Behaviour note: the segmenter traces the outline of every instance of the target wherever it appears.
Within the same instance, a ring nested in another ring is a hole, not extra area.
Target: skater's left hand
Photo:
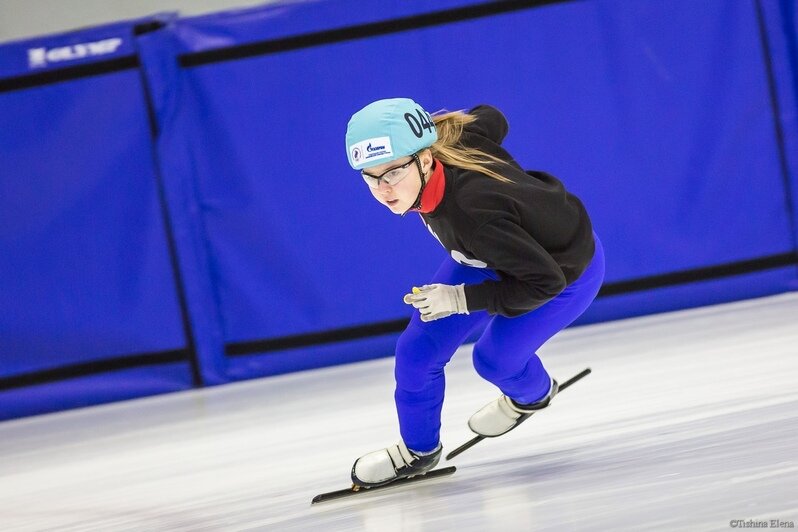
[[[434,284],[412,289],[412,293],[405,295],[402,301],[413,306],[420,311],[422,321],[427,322],[446,317],[456,313],[461,314],[469,314],[467,307],[464,289],[464,284],[455,285]]]

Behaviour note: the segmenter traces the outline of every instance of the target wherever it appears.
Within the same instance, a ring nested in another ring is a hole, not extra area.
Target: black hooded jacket
[[[561,182],[553,176],[539,171],[524,171],[501,144],[508,131],[508,124],[503,114],[493,106],[481,105],[468,112],[478,118],[465,128],[461,142],[465,147],[474,147],[500,158],[507,163],[491,167],[512,182],[502,182],[481,173],[448,166],[444,166],[445,190],[442,200],[431,213],[421,215],[428,228],[457,261],[470,266],[490,268],[499,274],[500,280],[464,286],[469,311],[486,310],[490,313],[511,317],[520,315],[537,308],[556,296],[581,275],[593,257],[595,246],[590,219],[581,201],[566,190]]]

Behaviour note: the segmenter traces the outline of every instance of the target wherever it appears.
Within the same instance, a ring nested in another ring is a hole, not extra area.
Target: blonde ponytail
[[[459,111],[453,112],[443,112],[432,116],[437,129],[438,139],[430,148],[434,157],[446,165],[478,172],[503,182],[512,182],[493,169],[497,166],[502,166],[508,164],[501,159],[478,149],[465,147],[460,142],[464,127],[475,120],[475,116]]]

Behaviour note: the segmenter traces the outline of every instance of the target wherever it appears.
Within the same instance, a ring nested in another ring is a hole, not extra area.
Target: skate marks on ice
[[[456,475],[311,507],[310,498],[328,488],[348,485],[352,461],[363,453],[398,439],[393,401],[393,360],[384,359],[14,421],[0,424],[0,520],[3,530],[116,531],[163,530],[330,530],[474,530],[730,530],[730,520],[775,519],[798,522],[798,415],[798,293],[570,329],[545,346],[540,355],[553,375],[567,377],[590,365],[594,373],[516,430],[474,448],[456,459]],[[498,393],[473,372],[469,347],[463,347],[448,366],[442,435],[445,452],[472,436],[466,424],[470,415]]]
[[[510,457],[506,450],[497,460],[485,457],[461,468],[457,482],[451,488],[468,508],[494,503],[508,510],[510,505],[538,528],[556,528],[566,522],[575,529],[661,529],[727,530],[729,520],[761,515],[794,520],[798,517],[795,493],[798,488],[798,450],[796,446],[798,394],[781,401],[721,415],[671,422],[663,419],[661,424],[652,428],[652,420],[640,419],[640,429],[626,428],[621,430],[593,425],[593,436],[570,437],[533,446],[522,454]],[[512,497],[499,504],[502,494],[509,491]]]

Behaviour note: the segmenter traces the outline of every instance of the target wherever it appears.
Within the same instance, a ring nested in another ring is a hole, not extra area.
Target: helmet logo
[[[392,158],[394,154],[391,143],[390,137],[385,136],[370,138],[354,144],[349,148],[353,164],[365,164],[369,165],[374,161]]]

